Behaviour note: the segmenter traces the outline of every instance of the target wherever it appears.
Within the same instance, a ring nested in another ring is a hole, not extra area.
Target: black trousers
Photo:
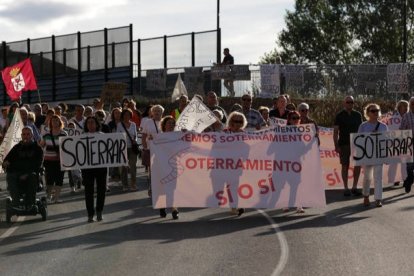
[[[21,180],[22,173],[18,172],[10,172],[6,174],[6,178],[10,195],[15,203],[18,203],[21,195],[26,194],[24,199],[26,206],[31,206],[35,203],[38,178],[37,173],[30,173],[26,174],[26,180]]]
[[[107,179],[107,168],[97,168],[93,169],[82,169],[82,176],[83,180],[85,195],[85,200],[88,217],[92,217],[95,213],[94,202],[94,185],[96,180],[97,193],[96,206],[96,212],[102,212],[104,206],[106,189]]]

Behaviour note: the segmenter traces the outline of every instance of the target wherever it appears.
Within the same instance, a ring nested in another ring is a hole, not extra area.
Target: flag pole
[[[39,103],[42,104],[41,101],[41,99],[39,89],[37,89],[38,99],[39,97]]]

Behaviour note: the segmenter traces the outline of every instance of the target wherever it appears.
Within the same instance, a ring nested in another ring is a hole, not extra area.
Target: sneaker
[[[351,193],[349,189],[345,189],[344,192],[344,196],[346,196],[347,197],[351,195]]]
[[[412,184],[404,183],[404,185],[403,185],[405,189],[406,194],[407,193],[410,193]]]
[[[165,218],[167,216],[166,209],[165,208],[161,208],[160,210],[159,208],[160,216],[161,218]]]
[[[89,216],[87,222],[89,223],[93,223],[94,221],[93,216]]]
[[[382,203],[381,200],[376,200],[376,207],[382,207]]]
[[[238,211],[237,215],[240,216],[245,212],[245,209],[243,208],[239,208]]]
[[[296,213],[301,214],[301,213],[305,213],[305,209],[304,211],[303,207],[298,207],[296,211]]]
[[[352,195],[356,196],[360,196],[363,194],[356,188],[352,188],[351,192],[352,194]]]
[[[97,216],[95,217],[97,217],[97,221],[102,221],[103,220],[102,213],[103,212],[97,212]]]

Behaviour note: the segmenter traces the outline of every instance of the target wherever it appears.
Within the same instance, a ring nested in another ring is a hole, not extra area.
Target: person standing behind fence
[[[383,164],[377,165],[364,165],[363,190],[363,194],[364,198],[363,205],[368,207],[370,204],[369,198],[370,192],[370,186],[373,177],[374,183],[374,198],[376,202],[376,207],[382,207],[382,189]],[[379,121],[381,116],[380,109],[379,105],[371,103],[365,107],[364,111],[364,115],[367,121],[363,123],[359,126],[358,133],[384,132],[388,131],[388,127],[383,123]]]
[[[350,133],[356,133],[358,129],[362,122],[362,115],[358,111],[354,110],[354,99],[351,95],[344,98],[344,109],[336,115],[334,125],[334,131],[333,138],[335,147],[335,151],[340,155],[341,171],[342,177],[344,184],[344,196],[350,196],[352,192],[352,194],[356,196],[360,196],[361,192],[357,188],[360,172],[360,166],[355,166],[353,173],[353,184],[351,192],[348,187],[348,174],[350,163]]]
[[[82,169],[82,174],[83,184],[85,188],[85,202],[87,210],[89,223],[94,222],[93,218],[96,212],[96,217],[97,221],[103,221],[102,212],[104,207],[106,187],[107,181],[107,168],[91,168],[89,169]],[[89,133],[93,134],[100,133],[100,124],[96,117],[91,116],[86,118],[84,128],[84,133]],[[94,189],[95,179],[96,181],[97,192],[96,205],[96,209],[95,211],[94,204]]]
[[[224,57],[222,61],[221,65],[233,65],[234,63],[234,59],[232,55],[230,53],[229,48],[224,48],[223,55],[224,53]],[[227,91],[229,97],[234,97],[235,95],[233,79],[232,78],[230,79],[225,79],[224,82],[224,86],[226,87]]]
[[[413,135],[414,137],[414,97],[411,97],[409,101],[409,112],[405,113],[402,117],[400,128],[400,130],[412,130]],[[403,183],[403,187],[405,188],[406,193],[409,193],[414,180],[414,164],[413,162],[409,162],[406,164],[407,176]]]
[[[63,123],[58,115],[53,115],[49,123],[49,127],[50,131],[44,135],[42,139],[39,143],[41,146],[45,148],[44,153],[44,159],[45,175],[47,190],[47,195],[50,202],[58,203],[62,202],[60,198],[61,189],[63,185],[64,171],[61,170],[60,166],[59,143],[59,137],[66,136],[68,135],[63,129]],[[52,192],[54,189],[54,198],[52,198]]]
[[[133,149],[137,143],[137,127],[135,123],[131,121],[132,116],[132,112],[129,108],[122,110],[121,116],[121,120],[117,126],[117,132],[124,133],[126,134],[127,147],[128,165],[121,168],[121,179],[123,187],[123,191],[133,190],[132,191],[137,190],[136,181],[136,171],[137,153]],[[130,184],[128,187],[128,170],[131,176]]]

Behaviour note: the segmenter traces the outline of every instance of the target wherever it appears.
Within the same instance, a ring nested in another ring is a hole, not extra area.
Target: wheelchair
[[[20,177],[17,183],[18,187],[15,187],[13,194],[10,191],[10,196],[6,198],[6,222],[11,223],[12,216],[35,216],[40,214],[42,218],[42,221],[46,221],[47,217],[47,201],[45,196],[38,198],[36,197],[36,193],[42,191],[43,187],[42,182],[41,172],[39,173],[31,173],[26,177],[32,177],[35,183],[35,188],[31,187],[33,190],[30,196],[29,185],[30,183],[27,179],[23,181]],[[33,197],[30,201],[34,204],[28,203],[28,197]]]

